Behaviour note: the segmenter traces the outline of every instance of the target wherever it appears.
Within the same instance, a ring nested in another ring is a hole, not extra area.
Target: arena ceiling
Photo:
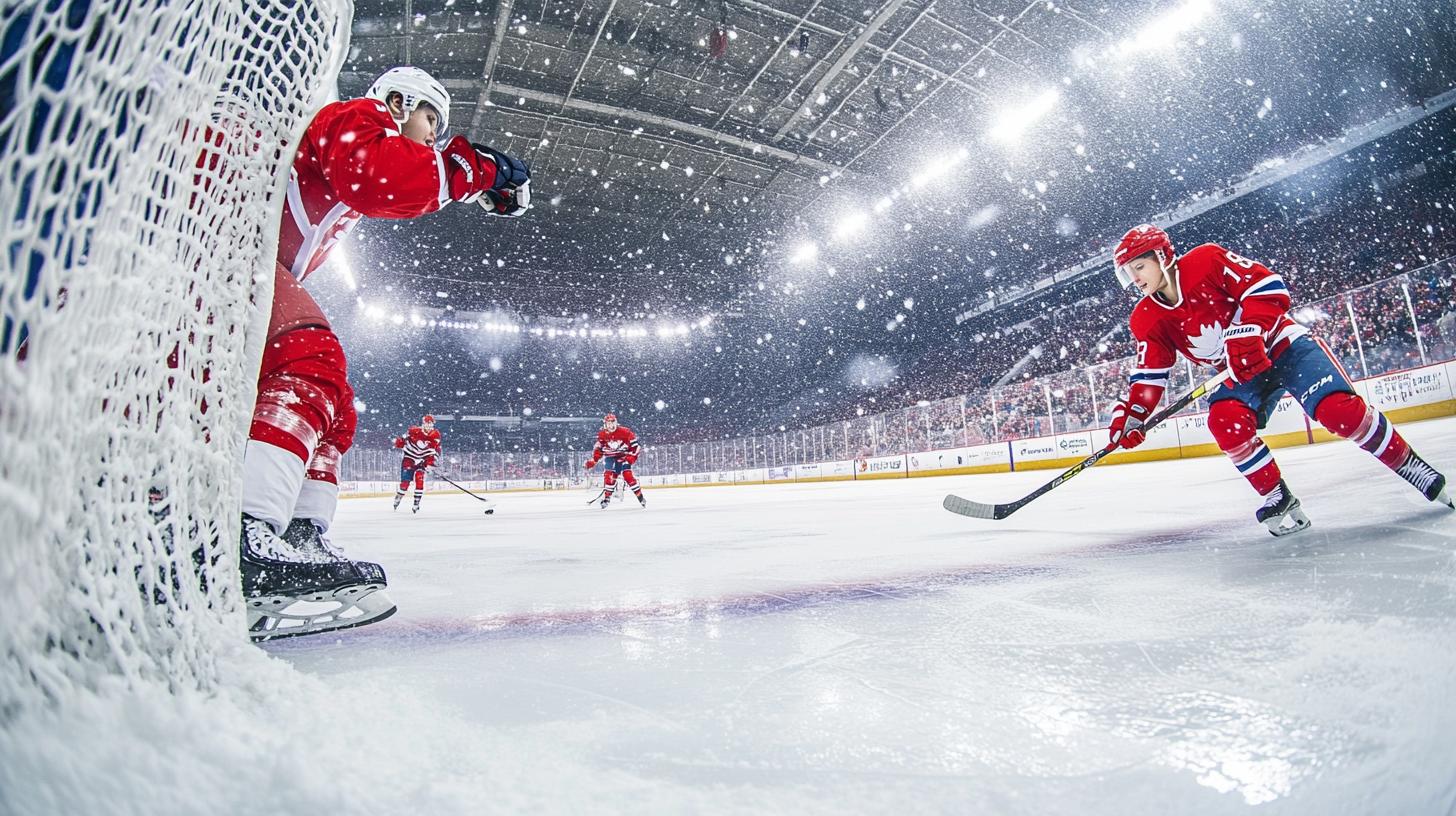
[[[399,64],[416,64],[438,77],[453,95],[452,129],[529,160],[538,208],[521,221],[481,220],[462,207],[425,222],[390,227],[410,239],[415,258],[392,257],[391,266],[444,284],[458,309],[505,305],[524,313],[631,317],[665,311],[682,314],[752,310],[751,293],[776,275],[799,242],[829,238],[846,212],[863,211],[873,220],[915,221],[916,235],[892,239],[945,254],[933,297],[947,306],[982,295],[970,274],[962,291],[946,291],[956,268],[978,266],[975,243],[1023,245],[1028,231],[1039,232],[1024,272],[1057,262],[1066,246],[1085,248],[1111,202],[1127,204],[1112,220],[1171,203],[1249,169],[1259,161],[1450,86],[1452,14],[1420,3],[1287,3],[1217,0],[867,0],[359,0],[340,95],[360,95],[379,72]],[[985,138],[1000,117],[1053,88],[1061,102],[1044,124],[1014,139],[1013,151]],[[963,158],[941,190],[915,190],[916,173],[948,156]],[[988,209],[1028,220],[1014,235],[970,235]],[[872,205],[893,191],[897,202],[883,217]],[[873,255],[861,246],[842,257],[845,266]]]

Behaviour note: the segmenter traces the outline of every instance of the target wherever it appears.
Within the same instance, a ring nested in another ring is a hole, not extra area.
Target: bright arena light
[[[988,138],[1005,143],[1009,143],[1015,140],[1054,109],[1060,100],[1060,94],[1055,88],[1044,91],[1023,105],[1003,111],[995,124],[988,133]]]
[[[861,210],[856,210],[841,219],[835,229],[835,237],[840,240],[846,240],[862,232],[869,222],[869,214]]]
[[[343,247],[335,246],[331,252],[328,262],[339,274],[350,291],[357,291],[358,287],[356,279],[352,271],[351,265]]]
[[[1118,56],[1126,58],[1171,47],[1179,35],[1190,30],[1204,21],[1212,10],[1212,0],[1189,0],[1180,6],[1154,19],[1134,34],[1118,43],[1113,52]]]
[[[819,250],[817,244],[811,241],[806,241],[798,246],[790,257],[790,260],[795,263],[806,263],[812,261],[817,257]]]

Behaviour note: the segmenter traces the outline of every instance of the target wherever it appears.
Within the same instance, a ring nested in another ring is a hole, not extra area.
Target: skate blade
[[[1433,500],[1435,503],[1443,505],[1450,509],[1456,509],[1456,505],[1450,496],[1447,489],[1443,488]]]
[[[298,596],[264,596],[247,599],[249,636],[254,642],[355,628],[386,619],[397,611],[397,607],[383,591],[385,583],[371,583],[345,587],[334,590],[313,592]]]
[[[1269,519],[1264,523],[1274,537],[1281,537],[1299,532],[1310,527],[1311,522],[1301,509],[1296,505],[1290,509],[1288,513],[1278,519]]]

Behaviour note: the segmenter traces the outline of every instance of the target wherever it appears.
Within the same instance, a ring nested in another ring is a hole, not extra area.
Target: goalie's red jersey
[[[442,156],[436,149],[402,137],[401,129],[382,102],[368,97],[328,104],[318,112],[306,130],[292,166],[280,233],[277,261],[300,282],[321,265],[332,248],[362,217],[407,219],[433,212],[449,200]]]

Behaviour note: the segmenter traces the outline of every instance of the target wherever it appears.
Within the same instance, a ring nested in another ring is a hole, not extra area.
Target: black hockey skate
[[[243,592],[248,614],[249,637],[257,641],[351,628],[388,618],[397,608],[382,591],[388,584],[383,568],[374,563],[351,561],[324,539],[318,528],[306,520],[295,519],[280,537],[267,522],[243,513],[241,537],[241,567]]]
[[[1446,478],[1438,471],[1418,455],[1415,451],[1411,450],[1403,464],[1395,472],[1412,485],[1424,495],[1427,500],[1445,505],[1449,508],[1456,508],[1446,490]]]
[[[1278,537],[1301,531],[1309,527],[1311,523],[1301,508],[1299,501],[1289,490],[1282,478],[1276,488],[1266,495],[1263,506],[1256,511],[1256,519],[1265,525],[1271,534]]]
[[[613,497],[609,494],[605,494],[603,498],[601,499],[600,504],[601,509],[606,510],[610,505]]]
[[[394,499],[393,504],[393,509],[397,511],[402,499],[403,499],[405,494],[401,493],[397,493]]]
[[[645,495],[639,493],[636,497],[642,507],[645,508],[647,504],[645,499]]]

